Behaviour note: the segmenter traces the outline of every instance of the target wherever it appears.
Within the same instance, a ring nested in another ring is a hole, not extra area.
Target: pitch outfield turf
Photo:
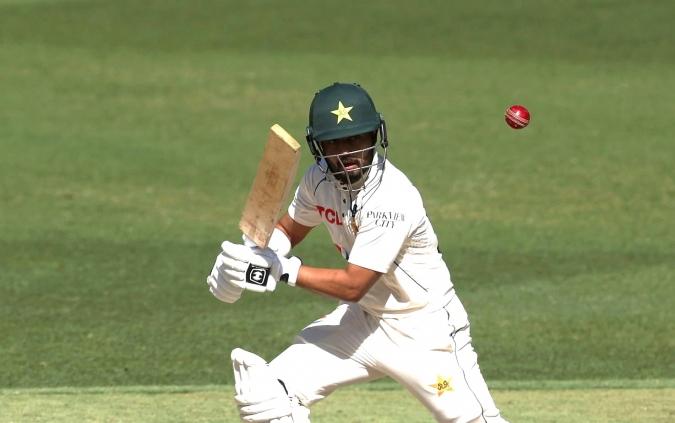
[[[2,421],[61,422],[83,421],[92,422],[232,422],[238,420],[231,396],[232,386],[211,386],[100,388],[78,389],[60,388],[52,389],[9,391],[0,396],[0,418],[5,417]],[[588,389],[578,388],[589,384],[575,382],[560,384],[550,381],[544,390],[539,380],[534,385],[536,389],[526,388],[530,384],[525,382],[516,390],[495,390],[495,398],[508,409],[511,421],[525,423],[556,423],[561,421],[578,423],[664,423],[672,421],[674,410],[669,404],[675,392],[672,381],[667,384],[643,381],[637,390],[635,382],[618,381],[613,387],[610,382],[602,388]],[[422,406],[394,384],[371,384],[366,386],[346,388],[337,392],[328,400],[318,404],[312,410],[312,420],[323,423],[363,423],[432,422]]]
[[[675,295],[675,158],[674,51],[669,23],[675,6],[663,1],[520,2],[507,8],[497,1],[470,4],[390,2],[345,3],[309,7],[303,2],[261,2],[2,1],[0,8],[0,389],[110,386],[219,385],[232,382],[227,357],[236,345],[273,357],[303,325],[333,308],[333,302],[284,287],[268,296],[247,295],[235,306],[220,304],[208,294],[203,281],[223,239],[238,239],[236,224],[269,124],[279,122],[300,139],[313,91],[335,80],[360,81],[371,91],[389,126],[392,159],[420,188],[459,293],[468,308],[483,370],[489,381],[522,380],[673,380],[673,299]],[[307,263],[340,266],[340,260],[320,230],[297,250]],[[516,132],[506,127],[501,115],[509,103],[525,103],[534,115],[530,128]],[[508,415],[521,416],[522,402],[502,405]],[[49,397],[22,395],[1,400],[39,402]]]
[[[0,422],[48,422],[52,423],[81,422],[229,422],[238,421],[232,394],[234,388],[230,385],[170,386],[172,385],[102,388],[49,388],[0,390]],[[609,380],[597,382],[584,380],[580,381],[506,381],[494,383],[493,395],[510,421],[524,423],[555,423],[563,421],[573,423],[666,423],[672,421],[675,411],[672,404],[675,396],[675,380]],[[429,422],[433,420],[425,409],[409,394],[392,382],[377,383],[342,388],[312,408],[312,421],[326,423],[358,423]]]

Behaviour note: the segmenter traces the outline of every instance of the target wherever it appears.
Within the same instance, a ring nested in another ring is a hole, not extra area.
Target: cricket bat
[[[257,173],[247,199],[239,225],[242,232],[258,246],[262,248],[267,247],[281,210],[288,195],[296,174],[300,158],[300,144],[278,124],[274,124],[270,129],[268,140],[258,167]]]

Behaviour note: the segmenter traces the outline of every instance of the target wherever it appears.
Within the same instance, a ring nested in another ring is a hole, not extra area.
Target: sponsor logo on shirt
[[[340,214],[336,211],[334,209],[318,205],[316,205],[316,208],[319,213],[328,223],[336,225],[343,225],[343,223],[340,219]]]
[[[376,211],[378,210],[369,211],[371,210],[367,211],[366,210],[365,219],[370,219],[374,220],[375,225],[385,228],[394,228],[396,222],[404,222],[405,218],[404,214],[398,212],[388,211]]]

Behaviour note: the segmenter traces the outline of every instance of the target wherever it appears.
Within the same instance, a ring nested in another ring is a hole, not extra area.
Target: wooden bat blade
[[[296,174],[300,158],[300,144],[279,125],[275,124],[271,127],[266,145],[252,187],[250,191],[238,226],[244,234],[260,247],[265,248],[268,244],[281,210],[288,195]]]

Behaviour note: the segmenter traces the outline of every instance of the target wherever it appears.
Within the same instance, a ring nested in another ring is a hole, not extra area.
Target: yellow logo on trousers
[[[429,386],[437,390],[437,395],[440,396],[444,394],[442,393],[448,392],[452,392],[453,390],[451,379],[449,376],[445,378],[441,376],[437,376],[437,380],[436,383],[429,385]]]

